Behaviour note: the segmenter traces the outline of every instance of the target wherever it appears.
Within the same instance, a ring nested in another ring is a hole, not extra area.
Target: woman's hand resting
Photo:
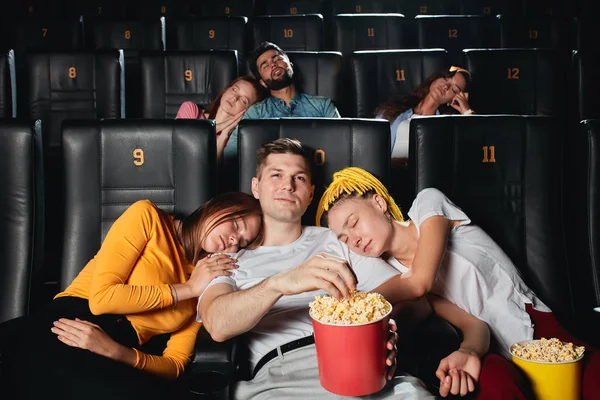
[[[215,278],[219,276],[230,276],[233,274],[230,270],[238,268],[236,260],[225,254],[218,254],[211,257],[206,257],[198,261],[186,285],[189,286],[194,297],[200,296],[203,292],[208,284]]]

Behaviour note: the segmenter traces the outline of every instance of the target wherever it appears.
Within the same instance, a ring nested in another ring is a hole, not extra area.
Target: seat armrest
[[[222,342],[217,342],[212,339],[210,335],[203,326],[198,333],[191,362],[187,369],[189,374],[194,375],[194,374],[209,371],[215,371],[223,373],[233,381],[236,373],[236,355],[239,338],[235,338]]]

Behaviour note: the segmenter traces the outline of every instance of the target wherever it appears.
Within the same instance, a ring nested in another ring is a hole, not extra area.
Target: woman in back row
[[[414,116],[424,116],[439,115],[453,109],[464,115],[474,114],[468,103],[469,97],[469,90],[471,83],[471,73],[463,68],[452,66],[449,70],[445,70],[430,76],[411,93],[407,96],[394,96],[378,106],[375,112],[377,118],[386,119],[390,122],[392,159],[408,159],[408,149],[410,120]]]
[[[246,75],[238,78],[233,81],[204,109],[193,102],[189,101],[184,102],[180,107],[176,117],[178,119],[208,119],[215,120],[216,124],[217,140],[217,159],[219,163],[222,159],[224,150],[233,131],[237,126],[248,108],[257,102],[262,101],[266,96],[265,90],[254,77]]]

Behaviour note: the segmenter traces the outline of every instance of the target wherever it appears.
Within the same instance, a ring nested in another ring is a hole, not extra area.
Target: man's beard
[[[281,77],[281,79],[275,80],[272,79],[264,80],[263,81],[269,90],[276,91],[281,90],[293,84],[293,79],[289,71],[286,71]]]

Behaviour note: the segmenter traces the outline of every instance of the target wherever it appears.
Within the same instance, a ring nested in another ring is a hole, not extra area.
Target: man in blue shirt
[[[284,51],[274,43],[268,42],[262,42],[250,55],[250,67],[253,74],[265,88],[269,91],[271,96],[249,108],[242,119],[258,119],[288,117],[340,118],[340,114],[329,98],[318,96],[313,96],[298,92],[295,85],[293,65]],[[238,132],[237,128],[233,131],[224,151],[224,157],[226,161],[237,157]]]

